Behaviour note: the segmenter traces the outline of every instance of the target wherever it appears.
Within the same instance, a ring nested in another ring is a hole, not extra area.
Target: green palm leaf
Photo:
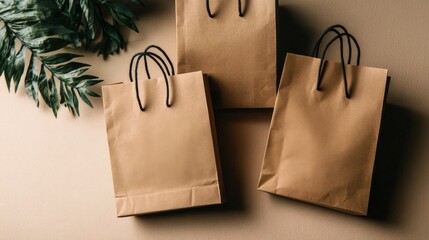
[[[69,23],[70,27],[77,31],[81,30],[81,37],[86,39],[82,42],[87,48],[91,47],[95,42],[95,46],[94,50],[104,57],[116,53],[125,48],[126,43],[120,30],[120,26],[125,26],[138,33],[138,29],[134,22],[137,18],[131,10],[121,3],[116,2],[109,0],[56,0],[60,9],[72,19]],[[128,0],[133,4],[144,5],[138,0]],[[112,20],[110,20],[104,15],[107,13],[111,16]]]
[[[89,65],[72,60],[82,56],[70,53],[60,53],[54,52],[70,45],[78,45],[79,38],[75,31],[69,28],[67,16],[60,11],[55,0],[0,0],[0,77],[3,73],[9,90],[13,82],[16,93],[22,77],[24,78],[26,94],[39,106],[41,96],[46,105],[51,108],[56,117],[60,103],[74,113],[79,114],[79,104],[78,97],[92,108],[92,106],[88,96],[99,96],[87,88],[101,82],[95,76],[83,75],[88,69]],[[55,81],[59,81],[60,93],[58,93]],[[24,63],[29,52],[28,66]]]

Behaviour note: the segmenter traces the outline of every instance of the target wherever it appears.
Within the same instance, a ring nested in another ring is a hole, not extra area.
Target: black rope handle
[[[167,76],[170,76],[170,74],[167,74],[168,68],[164,61],[160,61],[163,59],[160,56],[152,52],[146,51],[147,52],[143,52],[135,54],[132,58],[130,65],[130,81],[133,82],[132,73],[132,67],[135,59],[137,58],[136,62],[135,71],[135,79],[134,77],[135,82],[136,96],[141,112],[146,110],[142,104],[140,97],[138,83],[138,68],[141,58],[143,58],[144,56],[145,62],[145,66],[147,69],[147,60],[146,56],[147,56],[155,62],[158,66],[162,72],[163,74],[166,85],[166,105],[167,107],[171,107],[170,98],[170,90]],[[149,72],[146,68],[146,73],[148,74]],[[150,75],[148,75],[149,80],[150,79]]]
[[[144,52],[148,52],[153,48],[154,48],[159,51],[159,52],[163,54],[163,55],[167,60],[170,66],[171,71],[171,75],[175,75],[175,71],[174,66],[170,58],[167,54],[161,47],[154,45],[149,45],[144,51]],[[165,67],[166,65],[164,60],[162,60],[162,58],[157,55],[159,59],[164,65]],[[167,67],[166,67],[167,71],[168,72],[170,76],[170,72]],[[147,65],[145,65],[146,67],[147,69]],[[149,74],[146,75],[150,76]],[[146,64],[146,61],[145,62]]]
[[[343,44],[342,38],[340,38],[340,48],[341,54],[340,52],[341,58],[341,62],[343,74],[344,84],[346,97],[347,97],[349,100],[350,96],[348,89],[347,75],[346,75],[344,59]],[[322,69],[324,69],[324,59],[322,59],[320,64],[319,67],[318,77],[317,81],[317,85],[316,89],[319,91],[321,91],[322,74]],[[327,46],[324,52],[326,52],[326,51],[329,47]]]
[[[327,53],[327,48],[332,44],[338,39],[344,37],[342,36],[346,36],[351,39],[352,39],[357,50],[356,65],[359,66],[360,64],[361,50],[359,45],[356,39],[352,34],[348,33],[343,33],[339,34],[332,39],[330,40],[332,41],[328,42],[327,46],[324,51],[322,57],[322,59],[325,59],[326,51]]]
[[[238,0],[238,8],[239,16],[242,17],[244,16],[244,12],[242,10],[242,5],[241,0]]]
[[[207,13],[210,18],[214,18],[215,16],[216,15],[212,14],[210,7],[210,0],[206,0],[206,7]],[[244,15],[244,13],[242,9],[242,4],[241,0],[238,0],[238,12],[240,17],[243,17]]]
[[[214,18],[214,16],[211,11],[210,6],[210,1],[208,0],[206,0],[206,9],[207,13],[210,18]]]
[[[141,55],[143,54],[143,52],[139,52],[139,53],[134,54],[132,58],[131,58],[129,70],[129,76],[130,82],[134,82],[134,77],[133,79],[132,71],[135,59]]]
[[[148,56],[150,58],[156,63],[162,72],[165,81],[166,87],[166,105],[167,107],[171,107],[170,98],[170,91],[169,84],[166,72],[163,68],[162,65],[157,58],[159,59],[161,57],[155,57],[153,56],[158,54],[148,52],[144,52],[137,60],[135,72],[136,76],[138,75],[138,64],[140,60],[143,56]],[[138,78],[136,78],[136,90],[137,98],[139,102],[140,109],[143,111],[145,110],[141,103],[139,95],[138,86],[138,82],[137,84]],[[147,64],[147,58],[145,57],[145,66],[149,66]],[[146,73],[148,74],[149,72],[146,67]],[[150,75],[147,75],[148,79],[150,79]]]
[[[332,44],[339,39],[340,39],[341,56],[341,61],[343,74],[344,84],[345,94],[348,99],[350,99],[350,94],[348,90],[348,84],[346,71],[345,69],[343,45],[342,37],[346,35],[348,39],[352,39],[356,47],[357,51],[357,59],[356,61],[358,66],[360,63],[360,57],[361,53],[360,51],[360,47],[355,37],[351,34],[347,32],[339,34],[337,34],[327,45],[323,53],[323,54],[319,68],[318,78],[316,90],[321,91],[321,84],[323,76],[322,73],[325,67],[325,58],[327,51]],[[351,47],[349,44],[349,49],[351,49]]]
[[[135,54],[134,54],[132,58],[130,63],[129,76],[130,82],[133,82],[133,79],[138,79],[136,78],[139,77],[135,74],[134,78],[133,78],[132,74],[132,70],[134,62],[134,61],[137,57],[140,62],[141,57],[145,57],[146,59],[146,57],[143,53],[145,52],[140,52]],[[149,56],[149,54],[158,59],[163,65],[166,71],[168,76],[174,75],[174,67],[171,74],[170,71],[164,60],[158,55],[151,52],[147,52]],[[150,79],[150,74],[148,70],[147,60],[146,62],[145,60],[146,73],[149,79]],[[136,67],[138,67],[137,65]]]
[[[149,45],[144,51],[147,55],[144,55],[145,66],[146,74],[149,80],[151,78],[148,65],[147,58],[146,56],[150,57],[155,61],[154,57],[158,59],[161,62],[165,69],[165,71],[163,71],[163,69],[159,63],[160,62],[156,62],[157,64],[160,68],[163,73],[165,82],[166,84],[167,95],[166,100],[166,106],[171,108],[171,104],[169,100],[170,98],[170,90],[167,76],[166,75],[170,76],[175,75],[175,71],[174,66],[170,58],[166,52],[160,47],[155,45]],[[165,59],[166,59],[170,66],[170,71],[166,63],[159,55],[149,51],[153,48],[154,48],[164,55]]]
[[[153,55],[151,56],[154,57],[159,61],[161,62],[168,76],[170,76],[174,74],[174,72],[170,72],[170,71],[166,63],[163,58],[158,55],[153,53],[149,51],[147,51],[145,55],[143,55],[145,62],[144,60],[145,66],[146,74],[148,77],[149,80],[151,77],[149,70],[147,59],[148,54],[149,55]],[[174,71],[174,70],[175,69],[171,70]]]
[[[130,82],[134,82],[135,81],[136,97],[141,111],[143,111],[145,110],[143,106],[142,105],[139,93],[138,83],[138,79],[137,68],[139,62],[141,58],[145,53],[144,52],[140,52],[135,54],[134,54],[130,62],[129,74]],[[138,59],[137,58],[135,79],[133,78],[132,73],[134,61],[137,57]]]
[[[317,57],[319,53],[319,49],[322,42],[325,36],[331,32],[335,32],[337,35],[341,33],[340,32],[336,30],[338,28],[342,30],[347,34],[349,34],[348,33],[347,29],[343,26],[339,24],[335,24],[337,25],[333,25],[325,30],[321,37],[317,40],[315,47],[313,50],[313,57]],[[352,51],[350,37],[351,36],[347,35],[347,39],[349,47],[349,53],[348,64],[352,63],[351,62],[352,55]]]

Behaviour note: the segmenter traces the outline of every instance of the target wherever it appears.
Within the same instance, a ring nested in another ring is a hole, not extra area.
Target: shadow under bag
[[[276,25],[276,10],[277,0],[176,0],[176,16],[178,67],[179,73],[201,70],[209,76],[214,108],[270,108],[274,106],[277,88]]]
[[[267,145],[257,189],[264,191],[358,215],[367,215],[371,182],[384,101],[387,93],[388,82],[386,69],[359,66],[360,50],[355,38],[341,25],[336,25],[327,29],[316,45],[313,57],[291,54],[287,55],[272,119]],[[339,39],[341,46],[341,64],[324,60],[328,47]],[[322,39],[328,32],[336,32],[337,36],[330,41],[323,53],[322,59],[317,58]],[[350,65],[351,53],[351,41],[355,43],[358,50],[357,65]],[[347,38],[349,45],[349,64],[345,64],[343,53],[343,37]],[[338,28],[344,29],[345,33],[339,33]]]
[[[133,82],[132,64],[136,58],[134,82],[125,83],[103,86],[103,101],[116,203],[118,217],[205,205],[218,204],[222,202],[222,188],[216,135],[209,88],[206,80],[201,71],[175,75],[170,59],[165,55],[171,67],[158,55],[148,50],[156,48],[164,53],[159,47],[151,46],[142,53],[137,54],[133,57],[130,68],[130,77]],[[155,78],[151,79],[147,64],[148,59],[153,60],[162,70],[165,78]],[[149,80],[138,81],[138,65],[141,58],[145,60],[146,70]]]

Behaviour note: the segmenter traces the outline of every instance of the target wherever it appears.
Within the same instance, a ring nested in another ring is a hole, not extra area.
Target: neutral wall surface
[[[279,64],[283,63],[286,51],[303,54],[309,54],[316,39],[327,26],[336,23],[345,24],[361,43],[363,65],[387,68],[392,79],[383,124],[374,178],[369,217],[357,217],[256,191],[256,186],[271,116],[271,110],[217,111],[216,115],[222,164],[228,201],[225,205],[165,213],[142,217],[116,218],[112,181],[101,99],[94,99],[95,110],[83,107],[80,118],[74,118],[62,107],[57,120],[44,105],[37,109],[21,89],[17,94],[8,93],[3,78],[0,85],[0,239],[378,239],[429,239],[429,46],[429,2],[424,0],[392,1],[377,0],[281,0],[279,10]],[[126,32],[130,43],[127,51],[104,61],[91,53],[83,60],[93,65],[91,72],[109,83],[127,80],[128,63],[132,54],[153,43],[163,46],[175,61],[175,21],[173,0],[152,0],[140,11],[139,34]]]

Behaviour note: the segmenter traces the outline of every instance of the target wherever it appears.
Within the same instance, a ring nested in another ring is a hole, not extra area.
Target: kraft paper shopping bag
[[[178,55],[178,69],[179,73],[201,70],[209,75],[214,105],[217,108],[273,108],[277,89],[276,68],[277,64],[276,55],[276,12],[277,0],[197,0],[176,0],[177,51]]]
[[[149,50],[157,47],[151,46],[144,53],[135,55],[136,65],[135,81],[104,86],[102,90],[105,116],[117,212],[118,217],[205,205],[218,204],[222,202],[222,188],[216,134],[209,90],[207,81],[201,71],[175,75],[173,68],[168,69],[168,64],[172,61],[164,61],[160,56]],[[138,75],[137,71],[139,62],[144,57],[147,70],[147,60],[154,60],[163,71],[164,77],[138,81]],[[130,77],[134,75],[131,62]]]
[[[334,31],[338,33],[328,44],[326,49],[336,41],[341,40],[342,64],[324,60],[325,50],[322,59],[293,54],[288,54],[285,63],[274,111],[258,186],[260,190],[288,197],[358,215],[366,215],[367,213],[372,175],[382,114],[383,105],[387,91],[387,69],[344,64],[342,37],[356,41],[352,34],[337,32],[338,26],[333,26],[325,32]]]

